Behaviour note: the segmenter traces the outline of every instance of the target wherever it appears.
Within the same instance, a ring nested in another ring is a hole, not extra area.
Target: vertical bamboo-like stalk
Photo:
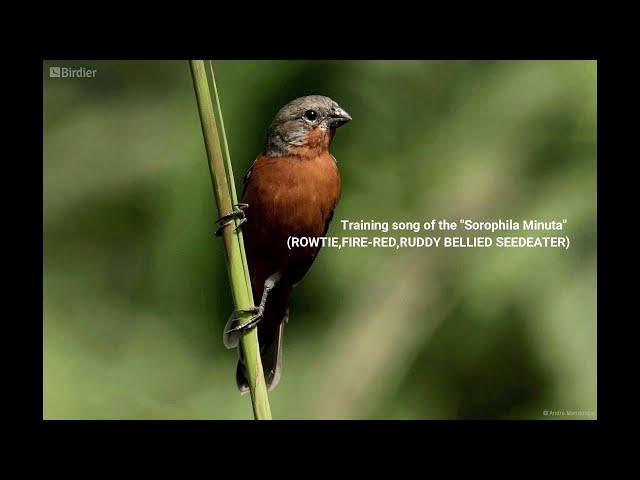
[[[228,160],[226,170],[224,161],[205,68],[204,60],[191,60],[190,65],[209,165],[212,183],[219,215],[221,216],[232,211],[233,205],[237,203],[234,186],[229,186],[233,179],[230,162]],[[253,299],[241,232],[230,226],[223,230],[223,239],[229,276],[235,308],[242,309],[253,307]],[[259,350],[256,328],[241,336],[240,345],[244,356],[255,420],[271,419],[271,413]],[[251,314],[245,314],[244,322],[250,318]],[[225,151],[229,151],[225,144]]]

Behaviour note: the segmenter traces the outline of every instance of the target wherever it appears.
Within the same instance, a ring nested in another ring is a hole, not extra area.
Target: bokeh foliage
[[[339,219],[394,220],[529,218],[568,220],[571,250],[534,249],[324,250],[305,280],[296,289],[286,330],[283,379],[270,396],[273,418],[545,418],[544,410],[596,410],[596,62],[587,61],[457,62],[450,61],[222,61],[215,64],[237,182],[261,148],[266,127],[279,107],[296,96],[314,93],[330,95],[349,111],[355,120],[339,131],[333,146],[343,177],[343,193],[330,233],[340,235]],[[44,417],[54,418],[251,418],[250,399],[238,395],[234,381],[236,354],[223,348],[220,332],[232,307],[221,242],[213,236],[216,215],[188,64],[184,61],[44,62]],[[49,65],[96,67],[96,79],[48,79]]]

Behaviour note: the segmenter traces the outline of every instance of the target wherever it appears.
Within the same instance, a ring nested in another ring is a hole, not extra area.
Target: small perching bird
[[[333,99],[324,96],[312,95],[295,99],[287,104],[277,113],[270,126],[262,153],[256,159],[244,177],[245,188],[241,203],[234,212],[218,220],[223,222],[219,230],[231,223],[231,217],[244,217],[241,222],[255,305],[250,311],[253,315],[247,323],[241,325],[237,312],[233,312],[224,330],[224,344],[229,348],[237,347],[241,332],[257,325],[261,356],[268,390],[272,390],[279,382],[282,365],[282,338],[284,325],[288,319],[288,307],[292,289],[306,274],[317,255],[320,247],[287,248],[287,237],[319,237],[325,235],[340,195],[341,182],[336,160],[328,151],[337,129],[352,119]],[[236,374],[238,388],[243,393],[249,390],[241,351]]]

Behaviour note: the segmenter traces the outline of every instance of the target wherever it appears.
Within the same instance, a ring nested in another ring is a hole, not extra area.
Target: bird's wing
[[[248,183],[252,173],[252,170],[255,164],[259,157],[255,159],[247,171],[243,179],[244,188],[246,189]]]
[[[332,210],[330,214],[325,223],[324,231],[322,235],[322,236],[326,236],[327,233],[331,222],[333,218],[335,210]]]

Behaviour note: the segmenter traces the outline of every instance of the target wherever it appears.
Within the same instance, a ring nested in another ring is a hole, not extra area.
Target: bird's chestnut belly
[[[250,263],[254,261],[263,264],[265,270],[274,272],[281,270],[287,271],[293,283],[297,282],[306,272],[319,251],[318,247],[295,248],[289,249],[286,242],[291,237],[319,237],[324,235],[340,194],[340,179],[335,162],[331,156],[312,160],[301,160],[297,158],[277,158],[263,157],[258,159],[254,165],[243,199],[249,206],[246,212],[248,222],[243,225]]]

